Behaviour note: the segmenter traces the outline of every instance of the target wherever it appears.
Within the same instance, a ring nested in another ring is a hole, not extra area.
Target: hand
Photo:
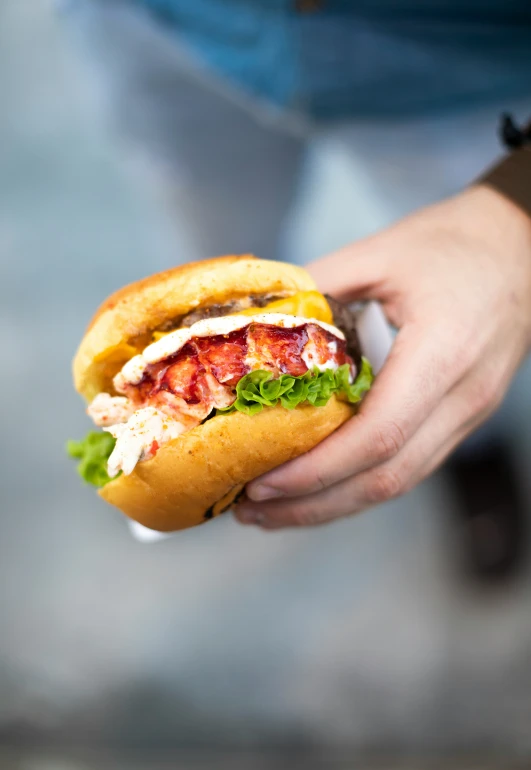
[[[391,354],[356,416],[311,451],[248,484],[247,499],[239,508],[236,515],[242,523],[256,523],[268,529],[323,523],[362,510],[405,493],[436,469],[458,444],[494,412],[531,345],[531,220],[516,206],[489,187],[476,187],[454,198],[414,214],[381,234],[354,244],[312,264],[310,269],[320,289],[342,300],[379,299],[390,322],[399,329]]]

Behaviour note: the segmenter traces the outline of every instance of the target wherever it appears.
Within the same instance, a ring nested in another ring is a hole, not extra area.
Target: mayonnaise
[[[156,363],[175,354],[188,342],[194,337],[205,337],[219,335],[225,335],[254,323],[273,325],[283,328],[294,328],[309,323],[318,325],[337,338],[344,340],[344,334],[336,327],[318,320],[278,313],[263,313],[250,316],[234,315],[202,320],[197,322],[187,329],[180,329],[166,335],[161,339],[147,347],[142,354],[136,356],[124,366],[115,379],[115,386],[122,391],[124,382],[136,384],[141,380],[143,372],[148,364]]]
[[[309,370],[313,370],[315,368],[322,372],[328,369],[335,370],[339,367],[333,358],[329,359],[322,363],[320,354],[313,341],[309,340],[305,346],[303,351],[301,357]]]
[[[160,446],[183,433],[187,429],[176,420],[169,417],[162,412],[152,407],[147,407],[138,410],[130,417],[127,423],[117,424],[103,429],[117,439],[115,447],[108,461],[108,473],[110,477],[114,477],[121,471],[127,475],[131,473],[139,461],[150,459]]]
[[[87,409],[87,413],[98,427],[102,427],[127,422],[135,410],[128,398],[121,396],[112,397],[110,394],[101,392],[95,397]]]

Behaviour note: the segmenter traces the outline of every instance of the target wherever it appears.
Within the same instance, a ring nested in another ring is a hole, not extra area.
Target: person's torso
[[[517,97],[531,92],[531,2],[525,0],[368,0],[133,0],[175,31],[206,66],[251,95],[284,109],[296,110],[316,118],[339,118],[370,115],[405,114],[493,99]]]

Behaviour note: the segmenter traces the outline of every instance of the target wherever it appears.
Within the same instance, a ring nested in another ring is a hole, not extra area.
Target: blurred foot
[[[454,496],[462,532],[462,559],[466,572],[482,582],[500,582],[516,577],[524,565],[527,555],[527,524],[526,507],[520,491],[518,475],[508,447],[503,441],[496,439],[470,453],[459,452],[448,461],[443,470]]]

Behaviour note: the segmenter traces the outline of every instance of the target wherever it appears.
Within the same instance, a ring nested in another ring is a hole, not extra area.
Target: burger
[[[80,441],[68,442],[68,453],[77,460],[81,477],[98,488],[102,498],[142,525],[166,533],[200,524],[228,510],[243,493],[247,482],[314,447],[350,418],[373,380],[370,364],[361,354],[352,312],[319,292],[311,276],[303,268],[244,255],[222,257],[181,266],[133,283],[110,296],[96,312],[79,346],[73,364],[74,387],[88,402],[87,413],[97,428]]]

